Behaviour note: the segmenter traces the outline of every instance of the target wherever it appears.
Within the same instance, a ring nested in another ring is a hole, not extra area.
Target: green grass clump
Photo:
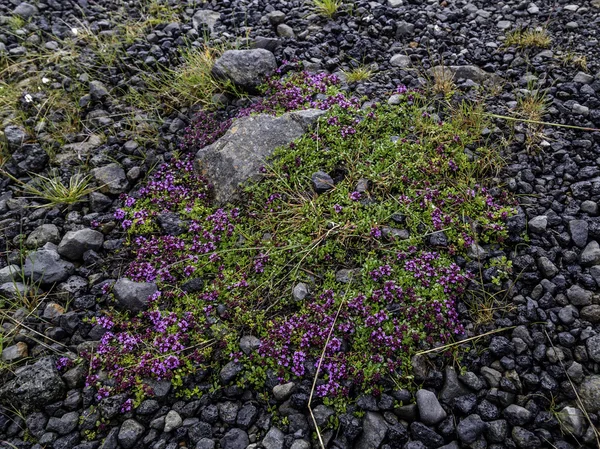
[[[345,76],[348,83],[355,83],[369,80],[373,74],[373,70],[367,66],[361,65],[361,66],[342,72]]]
[[[537,28],[533,29],[517,29],[510,32],[506,35],[505,46],[514,46],[521,49],[530,48],[548,48],[552,41],[547,29],[545,28]]]
[[[38,174],[33,174],[31,182],[25,183],[4,171],[3,175],[7,176],[20,185],[23,192],[28,198],[45,201],[44,203],[36,207],[53,207],[71,205],[82,201],[91,193],[98,188],[91,186],[91,177],[77,173],[69,177],[69,181],[65,183],[60,176],[55,172],[45,176]]]
[[[328,18],[333,18],[338,11],[342,5],[342,0],[313,0],[314,8],[318,14]]]

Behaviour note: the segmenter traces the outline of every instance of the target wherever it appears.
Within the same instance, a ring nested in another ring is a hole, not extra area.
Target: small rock
[[[123,448],[128,449],[133,447],[137,441],[143,434],[145,432],[145,428],[139,423],[133,419],[126,419],[121,426],[117,437],[119,443]]]
[[[531,432],[519,426],[515,426],[512,431],[512,438],[519,448],[526,449],[537,448],[541,446],[541,440]]]
[[[588,74],[584,72],[578,72],[573,79],[573,82],[577,83],[586,84],[591,84],[594,80],[594,76]]]
[[[266,15],[268,19],[273,26],[276,26],[283,23],[285,21],[286,15],[282,11],[276,10],[270,12]]]
[[[600,334],[595,336],[591,337],[586,340],[586,348],[589,356],[594,362],[600,363]]]
[[[277,27],[277,34],[279,37],[291,39],[295,39],[296,36],[293,29],[289,26],[285,24],[279,24]]]
[[[591,375],[586,377],[579,386],[578,392],[581,398],[584,408],[590,413],[596,413],[600,412],[600,375]]]
[[[284,433],[276,427],[272,427],[267,433],[262,441],[262,444],[265,449],[283,449],[284,445]]]
[[[105,85],[101,81],[94,80],[89,83],[89,92],[90,98],[94,101],[101,101],[108,95],[108,91]]]
[[[252,90],[262,83],[265,77],[273,72],[277,66],[274,55],[270,51],[263,49],[253,49],[249,50],[231,50],[225,51],[219,59],[214,63],[212,70],[213,75],[219,78],[223,78],[228,79],[240,87],[245,89]]]
[[[1,357],[2,361],[10,363],[15,362],[24,358],[28,357],[28,347],[26,343],[22,342],[19,342],[14,345],[6,347],[1,349]]]
[[[443,408],[441,406],[436,396],[433,392],[422,389],[416,392],[416,400],[419,411],[420,418],[422,422],[428,425],[434,425],[442,421],[447,415]]]
[[[240,338],[240,348],[244,354],[248,355],[257,350],[260,346],[261,342],[256,336],[247,335]]]
[[[388,429],[388,425],[380,413],[367,411],[363,421],[363,431],[353,449],[369,449],[378,448],[385,438]]]
[[[531,412],[525,408],[514,404],[510,404],[504,411],[504,415],[507,420],[511,425],[516,426],[522,426],[529,422],[532,418]]]
[[[283,401],[289,398],[292,393],[295,386],[295,382],[289,382],[285,384],[278,385],[273,388],[273,395],[277,401]]]
[[[315,191],[318,193],[323,193],[334,188],[334,182],[332,178],[326,173],[322,171],[314,172],[311,177]]]
[[[125,171],[123,169],[118,163],[113,163],[93,169],[92,174],[99,186],[99,190],[103,193],[118,194],[125,192],[129,186]]]
[[[167,433],[179,428],[182,425],[183,421],[180,415],[175,410],[170,410],[167,414],[165,420],[164,432]]]
[[[457,434],[461,441],[467,444],[473,443],[479,438],[486,428],[486,424],[482,420],[477,414],[473,414],[468,416],[464,419],[460,421],[456,429]]]
[[[390,63],[393,67],[406,68],[411,66],[411,61],[410,57],[402,54],[396,54],[391,57],[390,62]]]
[[[114,284],[113,291],[115,297],[121,306],[128,310],[136,312],[142,311],[146,309],[149,298],[158,291],[157,287],[155,283],[135,282],[125,278],[121,278]]]
[[[594,324],[600,323],[600,305],[594,304],[593,305],[589,305],[582,308],[580,315],[581,319],[588,321]]]
[[[231,428],[223,437],[220,441],[220,445],[222,449],[246,449],[250,443],[248,435],[244,430],[237,428]]]
[[[543,215],[544,216],[537,216],[528,221],[528,228],[531,232],[540,234],[545,232],[546,230],[548,221],[547,216]]]
[[[38,248],[43,246],[49,242],[54,244],[58,244],[60,240],[60,233],[56,225],[52,224],[43,224],[30,233],[26,241],[26,245],[30,248]]]
[[[72,260],[78,260],[82,258],[84,253],[89,250],[97,251],[101,248],[104,241],[104,235],[100,232],[89,228],[85,228],[80,230],[67,232],[58,246],[58,253],[65,258]]]
[[[39,282],[48,285],[64,281],[73,273],[75,268],[72,263],[61,260],[60,256],[55,250],[47,249],[41,249],[28,254],[23,267],[23,274],[26,278],[30,278],[33,283]]]
[[[586,245],[579,258],[581,265],[586,266],[591,266],[600,264],[600,246],[597,241],[593,240]]]
[[[588,238],[588,223],[584,220],[571,220],[569,223],[569,230],[574,244],[580,248],[582,248],[586,246]]]
[[[565,433],[574,435],[577,438],[582,437],[586,429],[586,419],[582,411],[574,407],[567,406],[560,411],[557,416],[561,428]]]
[[[572,305],[579,306],[586,306],[591,304],[592,292],[584,289],[578,285],[572,285],[567,291],[567,296]]]
[[[13,10],[13,14],[23,18],[24,19],[30,19],[39,12],[38,11],[37,7],[26,2],[22,2]]]
[[[309,295],[310,291],[309,286],[305,283],[300,282],[294,286],[292,293],[292,295],[295,301],[301,301],[303,300]]]
[[[212,10],[203,9],[197,11],[192,18],[192,22],[193,28],[197,31],[201,31],[204,26],[209,30],[212,35],[214,32],[214,27],[217,21],[220,19],[221,15],[220,13]]]
[[[221,369],[220,374],[220,379],[223,384],[227,384],[235,379],[236,376],[243,370],[243,366],[240,362],[230,361]]]

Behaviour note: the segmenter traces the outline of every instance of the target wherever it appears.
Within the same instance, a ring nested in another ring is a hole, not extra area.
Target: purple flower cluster
[[[322,293],[318,301],[308,304],[305,310],[276,320],[267,337],[262,340],[259,354],[267,360],[273,360],[281,380],[286,380],[291,376],[301,377],[307,369],[307,362],[318,366],[321,352],[326,343],[325,357],[321,364],[321,378],[317,390],[318,396],[336,396],[349,394],[353,387],[362,388],[369,386],[382,374],[400,370],[407,361],[416,342],[447,342],[454,335],[464,333],[455,308],[455,300],[463,292],[471,276],[437,253],[412,251],[399,254],[396,263],[379,266],[369,273],[374,287],[351,298],[340,308],[339,298],[330,289]],[[326,340],[333,326],[332,338]]]

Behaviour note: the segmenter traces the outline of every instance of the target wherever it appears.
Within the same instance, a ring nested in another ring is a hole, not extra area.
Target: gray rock
[[[65,391],[65,385],[56,369],[52,358],[47,357],[41,359],[32,365],[19,368],[15,371],[15,378],[5,383],[0,389],[0,401],[19,406],[25,414],[45,406],[53,402],[63,399]]]
[[[369,449],[378,448],[385,438],[388,429],[388,425],[382,415],[378,413],[367,411],[363,421],[363,431],[353,449]]]
[[[472,242],[467,251],[467,257],[468,257],[474,260],[483,260],[487,258],[488,254],[488,253],[483,247],[479,245],[475,242]]]
[[[600,305],[594,304],[583,307],[580,313],[581,319],[588,321],[594,324],[600,323]]]
[[[568,406],[559,411],[557,417],[561,428],[565,433],[574,435],[577,439],[584,435],[586,428],[586,419],[582,411],[577,408]]]
[[[123,448],[128,449],[133,447],[140,437],[144,434],[145,430],[144,426],[139,423],[133,419],[126,419],[121,426],[117,438],[119,443]]]
[[[586,306],[591,304],[592,292],[584,289],[578,285],[572,285],[567,291],[567,296],[572,305],[579,306]]]
[[[58,253],[62,256],[71,260],[78,260],[82,258],[84,253],[89,250],[97,251],[101,248],[104,241],[104,235],[100,232],[89,228],[85,228],[80,230],[67,232],[58,246]]]
[[[267,433],[262,441],[262,444],[265,449],[283,449],[284,445],[284,433],[276,427],[272,427]]]
[[[547,216],[543,215],[544,216],[537,216],[528,221],[528,228],[530,232],[541,234],[539,233],[544,233],[546,230],[548,221]]]
[[[213,66],[212,72],[214,76],[230,80],[236,85],[244,89],[253,90],[264,81],[265,77],[273,72],[277,66],[274,55],[270,51],[263,49],[252,49],[250,50],[229,50],[224,52],[221,57],[216,60]]]
[[[260,346],[261,342],[257,337],[251,335],[247,335],[240,338],[240,348],[244,354],[248,355],[257,350]]]
[[[569,223],[569,231],[574,244],[580,248],[582,248],[586,246],[588,238],[588,223],[584,220],[571,220]]]
[[[250,442],[248,435],[244,430],[237,428],[231,428],[223,437],[220,441],[220,445],[222,449],[246,449]]]
[[[37,173],[41,172],[45,167],[49,161],[49,157],[45,150],[38,144],[24,144],[19,147],[14,149],[10,161],[10,163],[14,165],[16,170],[19,174],[24,174],[32,172]]]
[[[196,444],[195,449],[214,449],[216,444],[215,443],[212,439],[206,438],[201,438]]]
[[[75,411],[75,412],[66,413],[61,418],[54,417],[50,417],[47,426],[45,430],[55,432],[61,435],[65,435],[73,431],[77,427],[79,418],[79,413]]]
[[[39,12],[38,11],[37,7],[26,2],[22,2],[13,10],[13,14],[21,17],[24,19],[30,19]]]
[[[416,402],[419,410],[420,420],[427,425],[434,425],[442,421],[447,415],[443,408],[441,406],[434,392],[422,389],[417,391],[416,396]]]
[[[293,391],[295,387],[295,382],[288,382],[288,383],[280,385],[273,387],[273,392],[274,398],[278,401],[283,401],[289,398]]]
[[[167,414],[165,418],[164,432],[167,433],[177,429],[182,426],[183,420],[179,414],[179,413],[174,410],[170,410]]]
[[[397,54],[392,56],[389,62],[393,67],[406,68],[411,66],[411,60],[409,56],[401,54]]]
[[[495,420],[488,423],[487,428],[485,431],[485,435],[488,441],[492,443],[500,443],[504,442],[507,436],[508,432],[508,424],[506,420]]]
[[[313,409],[313,414],[316,422],[319,427],[321,427],[327,424],[330,417],[334,415],[334,410],[326,405],[320,404]]]
[[[275,10],[277,11],[272,11],[267,14],[266,16],[271,24],[274,26],[276,26],[284,22],[286,17],[285,13],[281,12],[283,11]]]
[[[221,369],[220,374],[220,379],[223,384],[227,384],[235,379],[236,376],[243,370],[243,366],[240,362],[230,361]]]
[[[596,216],[599,214],[600,210],[598,203],[590,200],[586,200],[581,203],[581,211],[591,216]]]
[[[15,265],[8,265],[0,270],[0,284],[11,283],[20,279],[21,279],[21,270],[19,266]]]
[[[9,151],[14,151],[19,149],[27,139],[27,133],[23,127],[13,125],[9,125],[4,128],[4,138],[8,146]]]
[[[26,241],[26,245],[30,248],[38,248],[44,245],[49,242],[57,245],[60,241],[60,233],[56,225],[52,224],[43,224],[30,233]]]
[[[180,219],[177,213],[168,212],[164,212],[157,215],[157,221],[160,227],[166,234],[176,236],[186,232],[186,226],[184,221]]]
[[[301,301],[303,300],[309,295],[310,291],[309,286],[305,283],[300,282],[294,286],[292,293],[292,295],[295,301]]]
[[[557,275],[559,271],[555,264],[551,260],[544,256],[538,258],[537,263],[540,270],[546,278],[552,278]]]
[[[589,357],[595,362],[600,363],[600,333],[598,335],[591,337],[586,340],[586,347]]]
[[[484,378],[487,382],[490,387],[498,387],[502,376],[500,372],[492,368],[485,366],[481,368],[480,373]]]
[[[5,362],[11,363],[28,357],[28,347],[26,343],[22,342],[17,342],[16,344],[2,348],[1,356],[1,360]]]
[[[20,282],[12,281],[0,285],[0,297],[15,300],[15,299],[24,298],[32,288],[25,284]]]
[[[573,82],[577,83],[586,84],[591,84],[594,80],[594,76],[588,74],[584,72],[578,72],[573,79]]]
[[[323,193],[334,188],[334,180],[326,173],[322,171],[319,171],[312,174],[311,179],[313,183],[314,188],[317,193]]]
[[[569,377],[573,382],[578,384],[582,382],[584,378],[584,374],[582,365],[579,363],[574,361],[569,367],[567,370],[567,373]]]
[[[142,311],[146,309],[149,297],[153,295],[158,290],[155,283],[135,282],[125,278],[121,278],[114,284],[113,291],[115,297],[121,306],[128,310],[135,312]]]
[[[512,26],[512,22],[506,20],[502,20],[497,22],[497,27],[501,30],[505,30],[511,27]]]
[[[596,240],[591,240],[586,246],[580,255],[579,260],[582,266],[591,266],[600,264],[600,246]]]
[[[439,398],[441,401],[447,404],[451,404],[453,400],[458,397],[463,396],[469,393],[469,391],[466,387],[462,385],[458,378],[456,371],[453,367],[447,367],[445,371],[445,379],[443,387],[440,393]]]
[[[39,282],[46,285],[52,284],[66,280],[74,271],[74,265],[69,262],[61,260],[60,256],[55,250],[47,249],[42,249],[29,253],[23,266],[23,274],[25,278],[29,278],[35,283]]]
[[[128,189],[129,185],[125,172],[121,166],[117,163],[113,163],[93,169],[92,174],[94,178],[99,185],[99,189],[101,193],[119,194],[124,192]]]
[[[536,435],[529,431],[519,426],[515,426],[512,430],[512,438],[519,448],[528,449],[537,448],[541,446],[541,441]]]
[[[291,39],[295,39],[296,36],[294,32],[293,28],[288,25],[284,24],[279,24],[277,27],[277,34],[279,37]]]
[[[473,414],[468,416],[464,419],[460,421],[456,429],[458,436],[463,443],[471,444],[475,442],[482,434],[486,428],[486,424],[482,420],[479,415]]]
[[[590,413],[595,413],[600,412],[600,375],[590,375],[585,378],[579,386],[578,392],[584,407]]]
[[[430,427],[426,426],[422,423],[417,421],[410,424],[410,433],[413,440],[417,440],[423,443],[428,447],[437,448],[444,444],[444,439]]]
[[[202,28],[206,26],[212,35],[214,32],[214,27],[217,21],[220,19],[221,15],[220,13],[210,10],[199,10],[195,12],[192,18],[192,22],[193,28],[197,31],[202,31]]]
[[[305,440],[299,439],[298,439],[294,441],[291,446],[290,449],[310,449],[311,447],[310,443]]]
[[[572,113],[584,116],[588,116],[589,114],[589,108],[586,106],[582,105],[578,103],[574,103],[572,106]]]
[[[504,416],[511,425],[516,426],[522,426],[529,422],[532,418],[531,412],[525,408],[515,404],[510,404],[504,411]]]
[[[264,115],[245,117],[236,120],[224,136],[214,143],[199,150],[196,156],[196,163],[202,173],[214,186],[215,199],[218,204],[224,204],[234,199],[238,187],[250,179],[260,179],[259,169],[266,164],[266,160],[277,147],[285,145],[300,137],[305,131],[302,125],[289,113],[279,117]]]
[[[89,95],[93,101],[101,101],[108,95],[108,91],[105,85],[101,81],[94,80],[89,83]]]

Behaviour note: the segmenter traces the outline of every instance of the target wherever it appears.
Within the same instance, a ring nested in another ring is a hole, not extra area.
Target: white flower
[[[78,33],[78,29],[74,27],[72,29],[71,27],[71,32],[75,37]]]
[[[25,102],[30,103],[34,100],[33,99],[31,95],[30,94],[26,94],[24,97]]]
[[[51,80],[45,77],[44,77],[41,79],[42,83],[46,84],[50,82]]]

